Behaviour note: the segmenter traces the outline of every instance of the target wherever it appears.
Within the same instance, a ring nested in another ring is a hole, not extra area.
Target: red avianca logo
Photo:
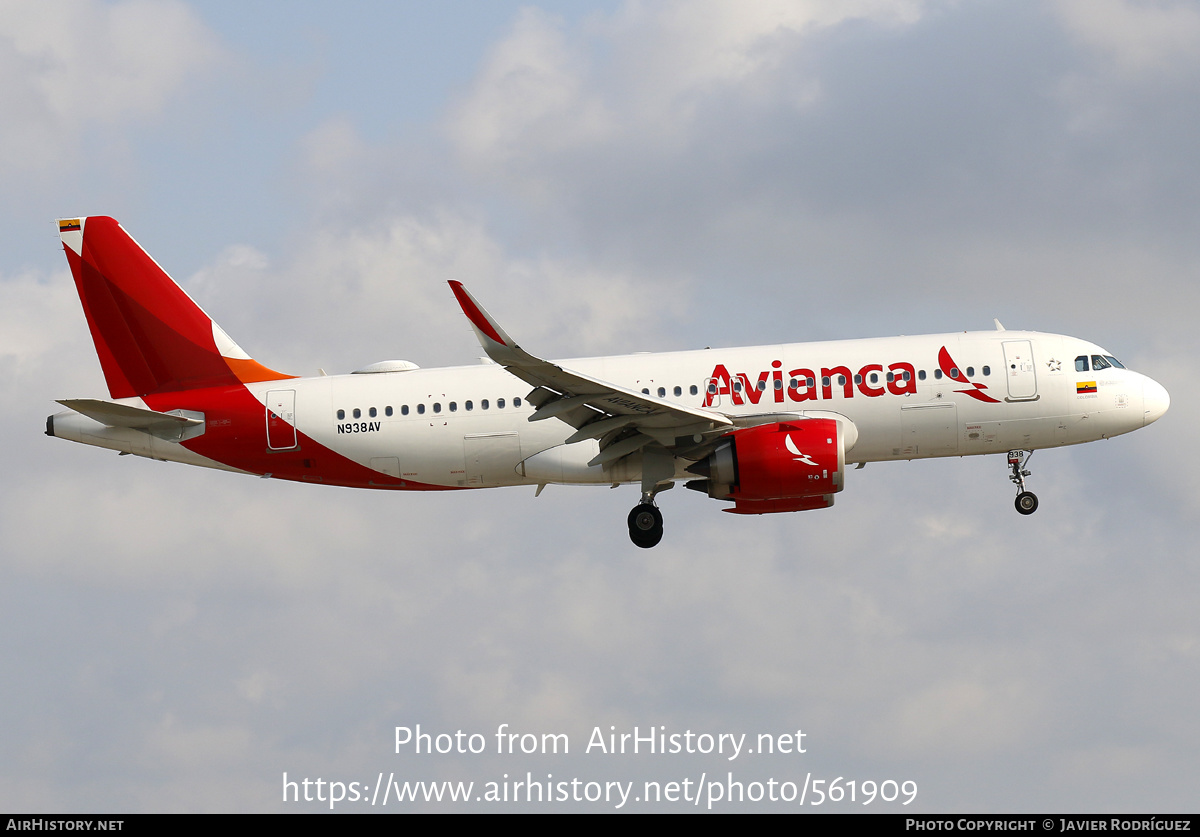
[[[954,392],[965,394],[984,403],[1000,403],[998,400],[987,395],[982,391],[987,389],[986,385],[970,381],[960,370],[949,355],[947,350],[944,346],[940,349],[938,357],[939,366],[943,373],[955,381],[960,381],[972,387],[972,389],[957,390]]]
[[[821,367],[819,377],[813,369],[802,367],[788,371],[786,382],[781,361],[774,360],[771,369],[760,372],[754,381],[745,373],[730,373],[724,364],[716,364],[706,386],[704,406],[711,408],[719,395],[728,396],[733,405],[759,404],[767,391],[772,390],[774,403],[784,403],[785,397],[794,402],[833,399],[835,388],[840,389],[842,398],[853,398],[856,389],[866,397],[879,397],[885,394],[902,395],[917,393],[916,371],[913,363],[897,362],[885,366],[877,363],[866,364],[854,373],[848,366]],[[970,381],[943,346],[938,353],[938,364],[942,373],[954,382],[965,384],[971,388],[954,390],[984,403],[1000,403],[985,393],[987,385]]]

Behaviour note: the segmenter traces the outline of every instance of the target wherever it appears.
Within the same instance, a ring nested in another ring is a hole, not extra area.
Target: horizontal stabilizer
[[[204,426],[203,419],[178,414],[158,412],[153,410],[96,399],[66,399],[57,402],[87,417],[111,427],[122,427],[140,430],[165,438],[179,438],[186,429]]]

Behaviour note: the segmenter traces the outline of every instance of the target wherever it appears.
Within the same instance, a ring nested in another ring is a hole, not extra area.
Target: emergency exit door
[[[297,436],[295,426],[295,390],[275,390],[268,392],[266,407],[266,425],[268,446],[269,450],[289,450],[297,447]]]
[[[1005,359],[1005,368],[1009,401],[1035,400],[1038,396],[1034,363],[1031,342],[1027,340],[1019,341],[1003,341],[1003,348]]]

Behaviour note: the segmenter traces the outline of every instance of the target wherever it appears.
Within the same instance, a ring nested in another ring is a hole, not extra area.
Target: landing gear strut
[[[633,543],[640,548],[652,548],[660,542],[663,536],[663,517],[656,505],[654,499],[657,494],[674,487],[674,482],[670,480],[675,471],[675,460],[669,453],[648,451],[642,457],[641,501],[630,513],[627,520],[630,538]]]
[[[1012,450],[1008,452],[1008,462],[1012,472],[1010,479],[1018,488],[1018,493],[1014,504],[1017,511],[1023,515],[1029,515],[1038,509],[1038,499],[1034,493],[1026,490],[1024,478],[1031,475],[1031,472],[1024,467],[1032,457],[1034,451]]]

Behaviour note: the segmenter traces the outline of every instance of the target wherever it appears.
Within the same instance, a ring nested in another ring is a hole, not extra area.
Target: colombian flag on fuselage
[[[1089,382],[1077,382],[1077,394],[1097,393],[1097,385],[1095,381]]]

